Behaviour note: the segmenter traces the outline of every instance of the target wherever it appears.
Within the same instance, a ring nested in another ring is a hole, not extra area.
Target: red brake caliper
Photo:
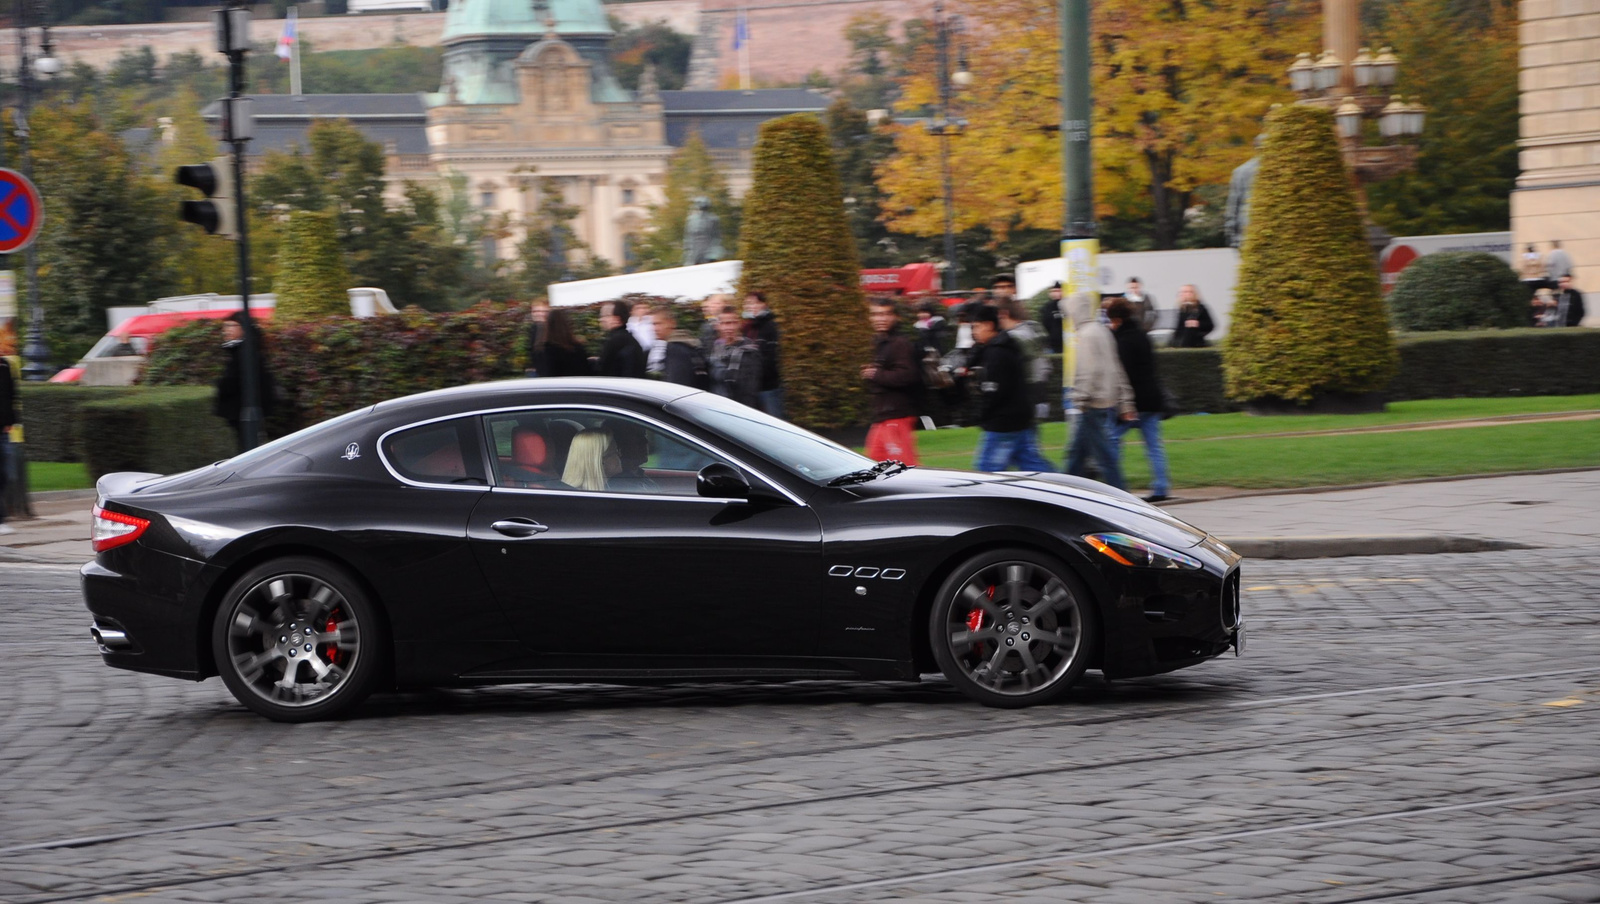
[[[981,629],[983,621],[983,610],[975,608],[969,612],[966,622],[968,629],[975,632]],[[992,600],[995,592],[995,588],[992,584],[986,591],[987,597]]]
[[[329,614],[324,630],[327,634],[338,630],[338,622],[336,617],[338,609]],[[340,651],[338,647],[330,644],[326,652],[327,661],[331,664],[337,664],[340,656]]]

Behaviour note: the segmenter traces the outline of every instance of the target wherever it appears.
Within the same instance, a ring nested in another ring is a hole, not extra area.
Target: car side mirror
[[[743,499],[748,497],[751,489],[749,483],[739,470],[728,464],[718,462],[707,465],[697,473],[697,487],[698,495],[710,498]]]

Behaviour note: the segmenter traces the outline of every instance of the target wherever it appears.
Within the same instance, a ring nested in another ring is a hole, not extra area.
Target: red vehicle
[[[868,294],[887,294],[899,296],[914,294],[937,293],[940,288],[940,276],[936,265],[929,263],[916,263],[894,268],[862,269],[860,280],[861,288]]]
[[[121,322],[93,346],[75,366],[63,369],[52,377],[50,383],[75,383],[83,377],[87,361],[104,358],[143,356],[148,352],[150,339],[180,325],[200,320],[216,320],[226,318],[236,313],[237,309],[220,309],[216,310],[167,312],[138,315]],[[273,307],[251,308],[252,317],[268,321],[273,315]]]

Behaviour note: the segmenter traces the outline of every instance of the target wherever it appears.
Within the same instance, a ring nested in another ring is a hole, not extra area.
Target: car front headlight
[[[1122,533],[1097,533],[1086,535],[1083,539],[1097,552],[1124,566],[1161,569],[1197,570],[1203,567],[1198,559],[1172,549]]]

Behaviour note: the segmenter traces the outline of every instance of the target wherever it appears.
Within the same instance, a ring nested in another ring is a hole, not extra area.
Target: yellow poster
[[[1092,292],[1098,302],[1098,239],[1064,239],[1061,244],[1061,254],[1064,264],[1062,325],[1063,333],[1062,377],[1063,381],[1063,410],[1069,414],[1076,409],[1071,396],[1072,380],[1075,369],[1075,334],[1070,316],[1065,308],[1065,302],[1079,292]]]

